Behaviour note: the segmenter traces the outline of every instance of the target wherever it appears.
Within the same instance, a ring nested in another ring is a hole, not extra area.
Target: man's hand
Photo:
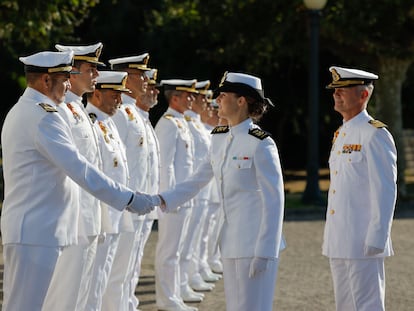
[[[380,254],[384,252],[384,249],[380,249],[375,247],[366,245],[364,248],[364,252],[365,256],[374,256]]]
[[[136,192],[131,202],[127,205],[126,209],[131,212],[136,213],[139,215],[143,215],[148,213],[152,211],[155,207],[155,206],[159,206],[161,204],[161,200],[159,196],[157,195],[152,195]]]
[[[254,277],[260,273],[265,271],[267,268],[268,258],[254,257],[251,262],[250,267],[249,274],[249,278],[253,278]]]

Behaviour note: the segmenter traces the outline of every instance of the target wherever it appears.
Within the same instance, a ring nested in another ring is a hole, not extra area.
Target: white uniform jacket
[[[194,170],[196,170],[204,161],[208,154],[210,146],[210,133],[206,129],[204,125],[201,121],[200,115],[188,109],[184,114],[194,141]],[[198,193],[197,197],[198,199],[209,200],[209,186],[207,185]]]
[[[145,126],[147,138],[148,150],[148,170],[146,187],[147,187],[145,192],[151,194],[158,194],[160,186],[160,148],[157,136],[149,118],[149,113],[141,109],[137,108],[137,110],[143,121]],[[154,210],[145,216],[149,219],[158,219],[158,206]]]
[[[177,185],[175,189],[161,193],[169,208],[177,206],[183,201],[193,196],[215,176],[218,185],[224,217],[224,221],[220,238],[220,249],[223,258],[240,258],[256,256],[266,258],[278,258],[280,249],[284,248],[284,243],[282,237],[282,227],[284,211],[284,201],[283,180],[277,147],[272,139],[263,131],[254,124],[250,118],[233,127],[221,126],[214,128],[213,133],[211,147],[208,158],[190,179]]]
[[[160,119],[156,125],[155,130],[160,146],[160,159],[161,163],[160,178],[160,190],[164,190],[169,189],[174,186],[179,182],[183,181],[193,173],[193,142],[191,134],[186,121],[184,115],[171,108],[168,108],[164,115]],[[180,207],[191,207],[191,201],[183,201]]]
[[[159,146],[153,129],[148,118],[148,113],[138,108],[135,104],[135,99],[125,94],[122,94],[122,104],[117,113],[112,118],[116,125],[121,139],[125,145],[129,172],[130,176],[130,181],[129,186],[136,191],[154,194],[158,193],[159,189]],[[133,214],[134,219],[145,219],[147,215],[140,216],[136,214]]]
[[[70,245],[78,242],[78,223],[79,211],[78,188],[73,182],[74,181],[95,195],[101,200],[120,210],[124,209],[131,197],[132,193],[128,188],[114,182],[87,161],[78,151],[74,143],[70,128],[57,111],[56,106],[50,99],[32,88],[27,88],[22,96],[16,104],[9,112],[3,125],[2,136],[4,177],[5,181],[5,197],[2,210],[1,222],[2,238],[3,244],[14,243],[49,246],[53,247]]]
[[[116,126],[108,115],[100,110],[92,104],[88,103],[86,108],[99,134],[99,141],[103,165],[103,172],[116,181],[127,186],[129,176],[124,144],[122,142],[119,136]],[[103,227],[104,232],[113,234],[121,232],[133,232],[132,219],[130,211],[120,211],[102,202],[102,212],[104,216],[109,215],[110,224],[108,228],[106,221],[109,218],[104,218]]]
[[[102,161],[100,157],[100,153],[98,143],[98,136],[84,107],[83,108],[82,97],[78,96],[70,91],[66,95],[65,102],[57,106],[58,111],[68,124],[71,129],[72,136],[75,144],[78,149],[79,153],[83,155],[90,163],[101,169],[102,169]],[[79,191],[80,211],[80,216],[79,223],[80,227],[79,231],[87,236],[94,236],[100,234],[101,228],[101,209],[99,200],[81,187]]]
[[[370,246],[385,250],[376,257],[389,256],[393,254],[391,239],[391,227],[396,199],[396,180],[397,172],[396,161],[397,157],[396,150],[392,136],[381,124],[375,126],[379,122],[371,124],[372,119],[365,110],[342,125],[335,134],[329,161],[330,173],[330,185],[323,245],[323,254],[331,258],[364,258],[364,246]]]

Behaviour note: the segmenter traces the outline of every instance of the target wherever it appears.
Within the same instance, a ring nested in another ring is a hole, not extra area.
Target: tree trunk
[[[398,154],[397,164],[398,172],[397,182],[398,186],[398,193],[400,198],[404,198],[406,195],[405,170],[406,166],[404,152],[402,117],[402,110],[401,97],[402,85],[406,77],[407,71],[413,60],[405,60],[393,58],[383,58],[379,60],[379,79],[376,83],[375,91],[376,109],[375,117],[387,124],[389,130],[393,136],[395,141]]]

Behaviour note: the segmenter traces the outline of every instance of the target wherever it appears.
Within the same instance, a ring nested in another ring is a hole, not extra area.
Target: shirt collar
[[[136,99],[126,94],[122,93],[121,95],[121,99],[123,104],[131,104],[135,105]]]
[[[79,104],[80,103],[81,105],[82,101],[82,97],[77,95],[71,91],[68,91],[65,96],[65,102],[68,103],[75,102]]]
[[[253,122],[251,118],[249,118],[234,126],[230,126],[230,131],[232,134],[235,133],[247,133],[249,128],[250,129],[253,125]]]
[[[51,106],[56,107],[57,106],[55,102],[51,99],[45,95],[33,88],[29,87],[27,87],[22,96],[27,97],[29,97],[39,103],[43,103],[53,105]]]
[[[110,116],[102,111],[92,104],[88,102],[86,109],[88,113],[93,113],[97,116],[97,120],[100,121],[104,121],[108,119],[109,119]]]
[[[371,119],[368,114],[368,113],[365,109],[351,119],[345,122],[343,122],[343,127],[347,128],[350,127],[357,125],[357,124],[365,122]]]

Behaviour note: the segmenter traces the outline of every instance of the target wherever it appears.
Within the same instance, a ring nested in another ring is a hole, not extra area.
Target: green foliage
[[[322,35],[328,40],[329,46],[333,52],[348,60],[354,60],[365,56],[366,60],[384,57],[391,57],[405,59],[413,59],[414,51],[414,3],[410,0],[379,0],[374,2],[370,1],[348,0],[337,0],[335,1],[328,1],[328,6],[324,11],[324,15],[322,29]]]
[[[14,55],[18,55],[26,47],[36,47],[36,49],[46,49],[50,47],[52,38],[56,40],[70,36],[73,32],[74,27],[80,24],[87,15],[89,9],[97,4],[99,0],[51,0],[47,1],[37,0],[22,0],[16,1],[4,0],[0,0],[0,41],[3,47]]]
[[[249,72],[263,78],[266,95],[277,104],[265,117],[261,125],[273,134],[280,148],[282,160],[303,168],[307,142],[307,109],[309,45],[309,27],[307,11],[302,0],[282,1],[278,0],[176,0],[50,0],[0,0],[0,67],[5,74],[0,77],[0,83],[6,90],[3,109],[7,111],[17,98],[25,85],[19,56],[46,49],[54,49],[55,43],[70,44],[87,44],[103,42],[104,46],[102,58],[106,62],[109,58],[135,55],[149,51],[151,56],[149,65],[159,69],[159,78],[189,78],[210,79],[214,89],[225,70]],[[359,66],[375,71],[378,58],[388,56],[410,58],[414,55],[414,5],[412,0],[380,0],[376,1],[338,0],[329,0],[321,15],[320,36],[320,144],[321,164],[326,165],[332,133],[341,122],[340,115],[333,113],[331,93],[324,90],[324,86],[330,78],[327,68],[333,64]],[[412,83],[406,82],[405,87],[408,100],[412,100]],[[409,70],[409,75],[414,76],[414,70]],[[409,114],[403,115],[410,121]]]

